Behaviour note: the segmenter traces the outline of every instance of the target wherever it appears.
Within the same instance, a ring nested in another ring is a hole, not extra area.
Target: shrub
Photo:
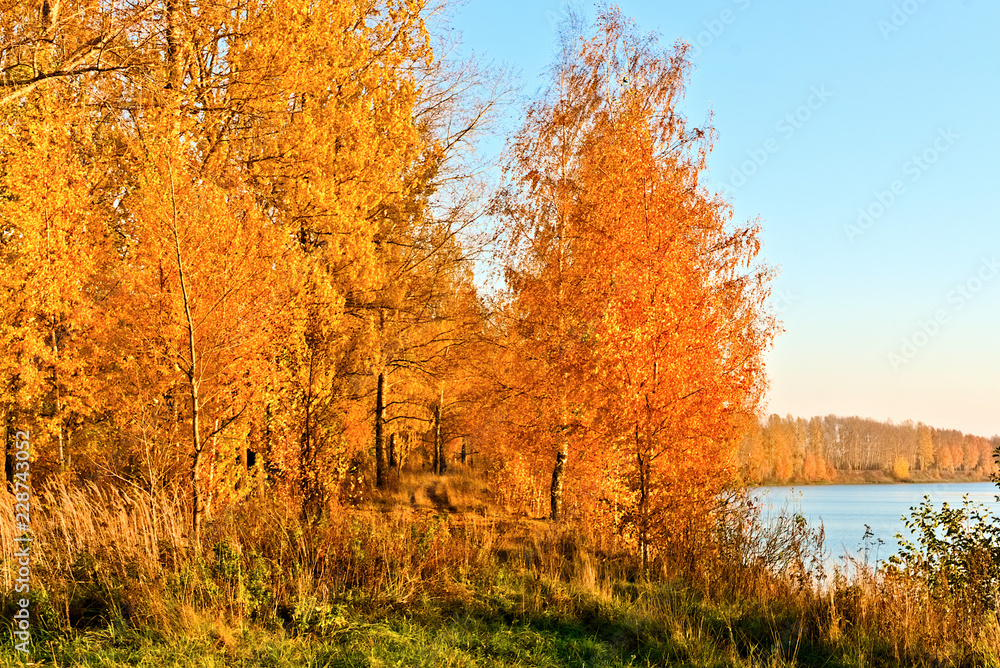
[[[889,557],[887,576],[905,579],[924,589],[931,598],[943,604],[966,622],[977,625],[984,613],[996,610],[1000,585],[1000,526],[985,507],[964,497],[962,507],[951,507],[946,503],[936,510],[926,495],[922,504],[914,508],[905,524],[915,536],[915,543],[895,535],[901,546],[899,554]]]

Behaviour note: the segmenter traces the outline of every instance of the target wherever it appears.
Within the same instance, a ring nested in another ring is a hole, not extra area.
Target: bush
[[[895,535],[901,546],[899,554],[890,557],[887,573],[890,577],[904,578],[922,587],[931,598],[943,603],[970,622],[977,623],[983,613],[996,610],[1000,585],[1000,526],[983,505],[970,501],[966,496],[961,507],[954,508],[945,503],[937,511],[926,495],[920,506],[911,509],[911,517],[904,523],[916,537],[916,543],[904,539],[900,534]]]

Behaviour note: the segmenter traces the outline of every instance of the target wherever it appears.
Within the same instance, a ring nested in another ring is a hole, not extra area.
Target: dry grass
[[[516,615],[545,616],[556,610],[583,617],[608,608],[693,648],[705,637],[723,648],[722,653],[754,663],[810,663],[813,657],[839,656],[844,666],[883,663],[981,665],[1000,655],[1000,620],[992,609],[973,616],[954,601],[934,595],[919,581],[885,574],[855,562],[850,573],[824,574],[821,539],[793,519],[767,527],[747,509],[734,509],[724,531],[691,570],[662,563],[659,575],[650,581],[621,537],[583,525],[516,518],[499,508],[482,480],[473,471],[459,470],[444,478],[405,472],[394,491],[372,496],[364,508],[340,509],[315,525],[303,526],[287,505],[266,496],[210,523],[200,546],[189,541],[184,504],[177,498],[124,488],[52,484],[40,490],[33,507],[32,576],[41,627],[49,633],[126,622],[181,636],[202,638],[225,650],[237,644],[238,630],[250,624],[324,633],[340,624],[342,608],[402,610],[419,602],[437,601],[442,605],[510,605]],[[0,568],[5,614],[10,614],[15,575],[13,497],[0,498]]]

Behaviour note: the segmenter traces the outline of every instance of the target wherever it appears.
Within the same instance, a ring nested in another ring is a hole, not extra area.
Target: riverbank
[[[990,475],[974,472],[963,472],[917,471],[911,472],[906,476],[896,476],[881,470],[870,471],[840,471],[834,476],[828,479],[818,480],[806,480],[795,478],[788,480],[781,481],[774,479],[766,479],[757,486],[777,487],[786,486],[839,485],[926,483],[968,483],[993,482]]]

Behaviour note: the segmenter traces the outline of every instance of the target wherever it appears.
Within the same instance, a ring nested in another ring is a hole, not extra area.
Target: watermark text
[[[28,654],[30,646],[30,599],[31,561],[30,546],[32,541],[30,515],[30,436],[28,431],[18,431],[15,436],[15,442],[13,490],[15,498],[15,514],[16,548],[14,554],[17,569],[14,592],[22,596],[16,600],[16,610],[13,616],[13,631],[16,642],[15,649]]]

